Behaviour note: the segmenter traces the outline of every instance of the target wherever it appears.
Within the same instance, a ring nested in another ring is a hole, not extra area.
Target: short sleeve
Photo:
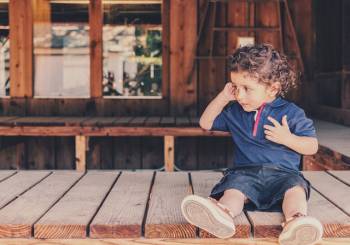
[[[289,122],[291,132],[296,135],[299,136],[317,137],[315,128],[312,120],[306,117],[304,110],[303,110],[299,108],[295,113],[295,115],[293,115],[293,117]]]
[[[210,131],[224,131],[228,132],[229,130],[227,123],[227,118],[226,113],[227,115],[227,111],[225,108],[215,119],[211,128]]]

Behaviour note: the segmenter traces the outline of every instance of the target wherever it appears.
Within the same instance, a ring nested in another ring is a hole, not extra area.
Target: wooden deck
[[[215,183],[222,177],[222,173],[205,171],[187,172],[120,171],[104,171],[100,170],[83,172],[79,172],[71,170],[11,171],[0,171],[0,244],[16,244],[16,242],[31,240],[40,243],[51,240],[69,244],[67,239],[74,239],[73,244],[84,244],[88,241],[111,241],[111,244],[143,244],[152,241],[156,244],[172,244],[185,243],[232,244],[249,244],[253,241],[262,241],[257,244],[276,244],[276,239],[281,230],[280,224],[283,220],[282,213],[252,212],[243,213],[235,219],[237,232],[234,238],[226,241],[218,239],[212,240],[210,235],[187,223],[181,215],[180,206],[181,201],[187,194],[194,193],[206,197]],[[313,189],[309,205],[309,214],[317,218],[322,222],[325,232],[324,236],[326,240],[321,244],[350,244],[350,171],[331,171],[327,172],[305,172],[305,176],[313,183]]]

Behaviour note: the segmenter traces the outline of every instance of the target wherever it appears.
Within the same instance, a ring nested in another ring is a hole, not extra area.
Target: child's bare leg
[[[283,229],[279,237],[279,242],[281,245],[300,244],[305,244],[312,245],[317,243],[322,240],[323,230],[322,224],[318,220],[313,217],[307,216],[307,204],[306,195],[304,189],[300,186],[295,186],[286,191],[283,202],[282,207],[286,222],[282,223]],[[299,212],[301,217],[297,215]]]
[[[282,207],[285,218],[287,220],[295,215],[295,214],[300,213],[306,215],[307,215],[307,204],[306,195],[304,190],[305,189],[300,186],[295,186],[287,190],[284,196]]]
[[[220,198],[219,202],[225,206],[231,211],[231,215],[234,217],[238,215],[242,212],[245,200],[247,199],[244,194],[240,191],[235,189],[229,189],[225,191],[223,196]]]

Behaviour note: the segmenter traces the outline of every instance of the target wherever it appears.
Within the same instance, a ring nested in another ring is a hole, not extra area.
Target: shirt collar
[[[282,106],[288,103],[288,102],[279,96],[275,98],[272,102],[264,104],[266,105],[264,106],[268,106],[274,108]]]

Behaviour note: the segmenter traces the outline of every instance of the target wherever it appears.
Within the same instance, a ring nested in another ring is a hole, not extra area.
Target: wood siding
[[[306,77],[299,88],[287,96],[298,104],[305,105],[308,113],[313,111],[315,116],[345,124],[350,125],[350,52],[347,44],[350,40],[349,22],[350,4],[344,0],[332,1],[332,9],[327,5],[329,1],[305,1],[299,0],[287,1],[298,42],[293,42],[293,35],[283,3],[280,16],[275,2],[248,3],[244,1],[218,3],[215,10],[211,9],[204,24],[203,32],[197,49],[197,36],[207,3],[205,0],[164,0],[162,12],[163,34],[163,99],[103,99],[100,83],[102,78],[101,49],[101,33],[97,31],[90,31],[91,67],[99,67],[91,72],[91,99],[34,99],[32,79],[32,35],[30,31],[24,35],[20,28],[32,28],[31,18],[37,18],[41,16],[31,16],[30,6],[25,6],[17,0],[11,0],[10,5],[11,39],[11,48],[11,98],[0,98],[0,115],[20,116],[200,116],[206,106],[217,94],[228,80],[228,76],[225,59],[195,59],[195,55],[206,56],[211,53],[214,57],[225,56],[231,53],[237,45],[237,36],[255,36],[257,42],[267,42],[290,53],[299,45],[303,59]],[[51,168],[73,168],[75,160],[74,137],[2,137],[0,154],[1,168],[32,168],[36,169]],[[162,139],[147,137],[91,137],[88,143],[87,168],[157,168],[163,165]],[[181,169],[210,169],[231,166],[233,145],[231,139],[218,138],[176,138],[175,162]],[[252,31],[230,32],[210,32],[212,26],[243,27],[279,27],[279,18],[282,18],[283,46],[278,32],[258,32]],[[101,25],[101,11],[100,1],[90,4],[91,29]],[[25,13],[26,22],[15,17]],[[328,36],[326,29],[333,29],[334,35]],[[329,14],[333,18],[322,18],[323,14]],[[12,142],[22,142],[21,148]],[[332,56],[327,53],[331,45]]]

